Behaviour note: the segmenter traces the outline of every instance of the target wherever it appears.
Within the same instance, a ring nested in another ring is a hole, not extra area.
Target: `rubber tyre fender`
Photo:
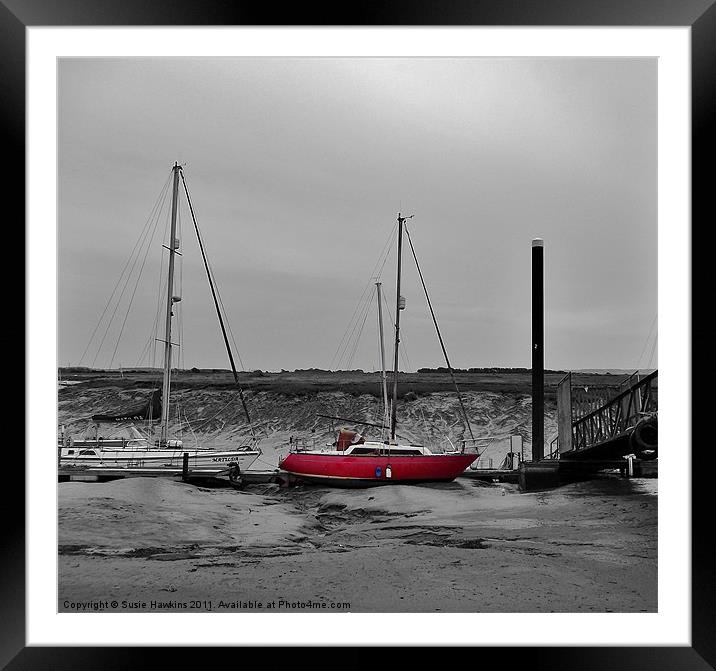
[[[658,421],[656,416],[641,419],[636,425],[630,436],[630,445],[632,450],[642,459],[653,459],[658,457]]]
[[[230,463],[229,475],[229,479],[232,484],[239,485],[243,484],[243,480],[240,468],[238,464],[234,462]]]

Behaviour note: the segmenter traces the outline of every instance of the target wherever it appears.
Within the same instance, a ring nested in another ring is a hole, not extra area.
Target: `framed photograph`
[[[595,668],[713,668],[714,575],[706,548],[708,461],[692,448],[692,355],[708,358],[709,329],[691,331],[692,286],[710,286],[692,222],[703,218],[711,151],[716,14],[712,1],[625,3],[617,9],[588,2],[541,2],[529,7],[465,1],[438,8],[390,2],[338,12],[330,6],[286,11],[279,26],[258,6],[177,3],[172,6],[2,0],[0,11],[6,145],[20,166],[5,181],[26,222],[26,433],[24,471],[25,517],[9,515],[3,550],[1,662],[8,668],[127,665],[148,649],[214,646],[473,646],[499,660],[508,652],[526,663],[586,665]],[[663,450],[657,458],[657,390]]]

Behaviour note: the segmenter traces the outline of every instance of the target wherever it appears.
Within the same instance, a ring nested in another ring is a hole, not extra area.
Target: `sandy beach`
[[[514,485],[484,483],[462,478],[452,483],[339,490],[307,486],[280,489],[277,485],[248,486],[243,490],[199,487],[166,479],[137,478],[104,483],[59,483],[59,612],[245,611],[462,612],[654,612],[657,608],[657,480],[610,478],[575,484],[548,492],[522,493]]]

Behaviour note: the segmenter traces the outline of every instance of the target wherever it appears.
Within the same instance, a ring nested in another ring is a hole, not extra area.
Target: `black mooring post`
[[[188,473],[189,455],[187,452],[184,452],[182,462],[182,479],[187,482],[188,477]]]
[[[532,241],[532,461],[538,461],[544,458],[544,240],[535,237]]]

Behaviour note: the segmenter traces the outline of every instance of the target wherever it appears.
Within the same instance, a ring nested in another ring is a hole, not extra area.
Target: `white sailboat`
[[[179,252],[179,241],[176,235],[179,182],[180,175],[188,198],[181,165],[173,165],[173,182],[168,272],[164,338],[164,360],[161,396],[157,389],[145,405],[115,414],[93,415],[91,423],[80,439],[76,439],[61,430],[58,447],[60,468],[75,467],[85,470],[123,469],[138,474],[170,470],[181,472],[185,457],[192,472],[215,473],[228,470],[233,477],[247,469],[261,454],[241,388],[238,393],[253,437],[245,444],[225,451],[197,445],[185,447],[182,440],[170,435],[170,400],[172,361],[172,321],[174,304],[182,299],[174,291],[175,257]],[[194,219],[201,251],[235,380],[238,387],[238,377],[212,280],[198,228]],[[142,433],[133,422],[145,419],[150,427],[158,418],[161,422],[158,440]],[[189,207],[193,216],[193,209],[189,199]]]

